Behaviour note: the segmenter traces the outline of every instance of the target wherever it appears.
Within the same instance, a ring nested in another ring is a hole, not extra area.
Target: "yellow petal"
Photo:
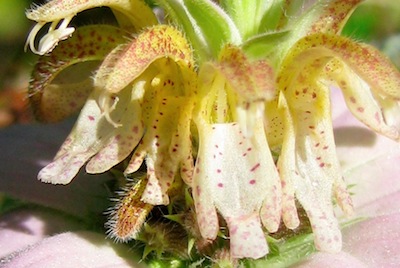
[[[338,224],[333,211],[332,198],[334,194],[339,199],[339,203],[348,215],[353,211],[350,198],[343,181],[338,160],[336,154],[330,111],[329,88],[318,80],[319,74],[323,72],[327,59],[320,60],[316,60],[303,68],[300,75],[292,77],[285,91],[280,94],[280,102],[285,131],[281,154],[279,159],[278,165],[283,183],[283,218],[288,227],[293,228],[298,222],[294,204],[294,196],[297,198],[309,217],[315,236],[315,243],[318,249],[330,252],[341,251],[341,236]]]
[[[172,59],[184,68],[193,67],[193,62],[192,53],[189,45],[181,32],[171,26],[163,25],[159,25],[148,29],[139,35],[128,44],[117,48],[106,58],[99,70],[94,77],[95,85],[98,90],[111,93],[117,93],[125,87],[142,73],[147,67],[158,59],[168,57]]]
[[[123,125],[118,129],[108,122],[106,115],[103,114],[97,104],[98,95],[94,90],[87,100],[74,127],[55,157],[54,161],[41,170],[38,176],[41,181],[57,184],[66,184],[70,182],[84,164],[92,157],[87,167],[87,171],[93,173],[100,173],[109,169],[126,158],[137,145],[143,135],[143,127],[140,115],[137,117],[132,117],[132,113],[140,112],[140,103],[137,99],[131,100],[131,92],[128,88],[120,93],[121,100],[111,115]]]
[[[290,86],[291,78],[304,75],[302,68],[313,63],[317,59],[338,59],[331,62],[325,68],[324,73],[320,73],[321,81],[330,86],[335,84],[343,90],[348,105],[353,114],[372,129],[398,141],[400,137],[399,124],[400,119],[397,112],[398,108],[398,102],[400,99],[400,73],[392,63],[376,49],[371,46],[363,44],[359,44],[347,38],[334,35],[320,34],[314,34],[306,37],[297,42],[286,58],[280,70],[281,75],[278,78],[280,88],[284,89]]]
[[[272,99],[275,94],[275,90],[274,75],[272,67],[264,60],[259,60],[251,63],[240,48],[229,45],[222,49],[217,63],[214,64],[216,69],[223,74],[226,80],[239,95],[249,102],[256,101],[263,101]]]
[[[49,122],[56,122],[78,111],[82,107],[88,96],[93,89],[93,82],[91,78],[92,72],[100,63],[108,53],[120,43],[125,41],[126,32],[112,26],[100,25],[94,26],[87,26],[79,28],[73,37],[65,41],[55,48],[50,56],[44,56],[40,57],[34,68],[29,87],[29,96],[35,115],[39,120]]]
[[[138,0],[52,0],[43,5],[37,6],[27,11],[26,16],[30,19],[41,23],[46,22],[57,22],[63,20],[64,18],[76,16],[76,14],[85,10],[97,7],[107,6],[127,16],[136,29],[140,29],[157,23],[157,20],[154,14],[150,8],[144,1]]]
[[[136,149],[124,173],[131,173],[137,171],[145,158],[147,167],[148,181],[141,200],[154,205],[169,204],[168,191],[173,184],[176,176],[179,172],[186,183],[190,185],[193,167],[191,134],[190,129],[194,100],[193,96],[185,95],[186,88],[191,88],[192,82],[196,80],[195,74],[192,70],[179,68],[175,62],[170,59],[164,59],[157,62],[156,74],[150,71],[155,69],[151,68],[144,73],[143,77],[149,75],[152,79],[149,78],[144,80],[148,81],[143,99],[142,116],[146,129],[144,137]]]

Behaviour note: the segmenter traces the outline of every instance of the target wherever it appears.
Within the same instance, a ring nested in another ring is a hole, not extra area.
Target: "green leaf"
[[[268,257],[256,260],[243,260],[244,267],[249,268],[261,268],[265,267],[274,268],[284,268],[294,264],[298,262],[316,251],[313,240],[313,234],[305,234],[301,235],[298,235],[289,239],[285,241],[273,241],[269,238],[269,245],[272,250],[268,256]]]
[[[4,193],[0,193],[0,215],[7,213],[9,211],[22,207],[27,204],[26,203],[22,201],[11,197]]]
[[[283,11],[283,5],[284,5],[286,1],[284,0],[271,0],[271,4],[266,12],[264,12],[263,16],[261,19],[260,24],[259,33],[262,33],[274,30],[281,28],[282,25],[283,27],[283,21],[287,20],[286,14],[288,13],[284,12]]]
[[[278,32],[269,32],[255,36],[245,42],[242,46],[242,48],[247,56],[251,59],[255,60],[269,57],[273,53],[275,54],[274,58],[276,58],[279,50],[276,48],[282,43],[284,42],[289,35],[290,31],[282,31]]]
[[[208,0],[201,1],[191,0],[184,0],[189,12],[196,21],[203,33],[206,40],[212,50],[213,56],[217,57],[222,46],[227,43],[235,44],[237,45],[241,43],[241,37],[235,25],[231,19],[219,6]]]
[[[245,40],[259,33],[260,33],[260,27],[262,26],[262,22],[265,15],[276,1],[254,0],[226,0],[221,3],[222,6],[230,16],[237,26],[244,40]],[[279,8],[279,14],[282,12]]]
[[[219,6],[208,0],[197,1],[193,0],[172,0],[168,1],[164,0],[160,0],[160,5],[166,9],[172,20],[182,27],[191,43],[199,61],[207,60],[211,58],[216,58],[224,44],[229,43],[235,44],[237,45],[241,43],[241,37],[238,30],[233,22],[230,18]]]

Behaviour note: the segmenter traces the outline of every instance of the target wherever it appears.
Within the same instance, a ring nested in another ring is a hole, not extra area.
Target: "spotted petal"
[[[157,19],[149,6],[144,1],[138,0],[121,0],[117,1],[109,0],[53,0],[43,5],[35,7],[27,11],[26,16],[30,19],[38,22],[31,31],[27,39],[26,46],[29,45],[31,50],[37,54],[42,55],[52,51],[59,41],[66,39],[74,32],[75,27],[68,27],[69,23],[76,14],[85,10],[97,7],[107,6],[116,12],[117,18],[121,18],[124,28],[131,30],[132,27],[137,30],[157,23]],[[35,40],[36,36],[42,27],[48,23],[52,23],[47,34],[40,39],[38,49],[35,48]],[[126,20],[130,22],[130,27],[124,24]],[[120,15],[121,12],[127,19],[122,19]]]
[[[259,258],[267,254],[268,250],[264,233],[261,227],[261,222],[270,231],[276,231],[279,225],[280,217],[280,186],[277,172],[269,151],[263,131],[262,124],[257,124],[254,137],[250,139],[245,137],[241,131],[239,125],[234,123],[218,124],[204,124],[198,126],[199,130],[200,146],[193,181],[193,193],[200,230],[203,237],[211,240],[215,239],[218,231],[218,222],[217,211],[224,217],[227,222],[230,233],[232,257],[237,258],[249,257],[254,258]]]
[[[62,43],[54,49],[50,56],[44,56],[40,57],[34,68],[32,78],[29,87],[29,92],[30,100],[36,116],[40,121],[53,122],[61,120],[79,110],[83,105],[93,88],[93,82],[90,76],[94,70],[112,49],[116,47],[119,43],[125,42],[127,33],[119,29],[112,26],[102,25],[85,26],[78,29],[74,36]],[[107,42],[98,43],[103,40],[107,40]]]
[[[168,204],[169,200],[167,193],[174,181],[179,168],[180,174],[185,182],[190,185],[193,167],[191,136],[190,129],[191,120],[194,101],[193,97],[184,95],[185,88],[191,88],[195,79],[194,73],[191,69],[184,70],[180,70],[172,60],[163,60],[156,65],[160,65],[160,69],[165,71],[158,73],[152,81],[151,86],[147,88],[144,100],[143,115],[146,132],[141,142],[135,151],[124,173],[130,173],[135,172],[146,158],[148,182],[146,187],[142,196],[142,201],[153,205]],[[183,72],[187,74],[182,79],[178,74]]]
[[[178,30],[170,26],[160,25],[146,30],[130,43],[115,49],[105,60],[94,78],[96,90],[100,95],[98,101],[100,106],[108,120],[117,128],[121,126],[111,115],[119,101],[116,96],[134,81],[144,86],[140,88],[134,88],[132,92],[142,92],[142,99],[143,103],[142,114],[136,113],[142,120],[146,131],[142,141],[136,149],[132,158],[125,172],[130,173],[134,172],[140,167],[145,157],[148,170],[148,182],[141,200],[154,205],[169,204],[169,199],[167,193],[173,182],[179,167],[183,178],[189,185],[193,163],[191,152],[191,143],[190,126],[196,78],[193,68],[193,60],[190,48],[186,40]],[[90,162],[88,168],[92,166]]]
[[[116,49],[106,58],[101,67],[94,77],[95,86],[98,90],[112,93],[116,93],[124,88],[156,60],[162,58],[169,57],[183,67],[193,67],[193,59],[192,52],[189,45],[181,32],[171,26],[163,25],[157,25],[145,31],[139,35],[131,43],[122,46]]]
[[[348,214],[352,213],[351,201],[342,177],[336,155],[330,111],[329,89],[317,79],[327,61],[316,61],[302,69],[303,74],[291,79],[288,88],[279,95],[279,105],[283,111],[284,133],[284,139],[278,165],[283,183],[283,220],[288,228],[296,228],[299,222],[297,217],[294,196],[298,199],[309,217],[315,236],[315,242],[318,249],[330,252],[338,252],[341,248],[341,236],[338,224],[333,211],[332,198],[334,194],[341,208]]]
[[[286,60],[290,64],[282,66],[282,71],[287,72],[295,72],[291,75],[300,75],[301,67],[297,66],[299,62],[303,65],[309,64],[316,59],[320,59],[326,57],[333,59],[325,69],[327,79],[326,84],[336,85],[341,88],[350,111],[362,122],[375,131],[395,140],[400,140],[400,127],[399,108],[398,103],[400,99],[400,73],[393,64],[376,49],[371,46],[354,42],[347,38],[343,37],[324,34],[315,34],[301,39],[292,49]]]
[[[283,62],[278,77],[278,87],[282,90],[280,95],[278,104],[284,111],[282,115],[284,126],[282,151],[278,164],[283,182],[283,218],[286,225],[290,228],[295,228],[298,223],[293,196],[295,195],[305,210],[310,220],[315,236],[316,247],[324,251],[336,252],[341,249],[341,237],[336,218],[333,213],[331,199],[333,194],[346,214],[350,214],[352,210],[351,201],[341,176],[334,146],[330,111],[329,86],[337,84],[343,91],[350,109],[359,119],[376,131],[398,140],[399,134],[395,111],[398,107],[398,89],[400,85],[400,74],[391,64],[372,47],[365,45],[360,45],[346,38],[327,34],[313,34],[300,39],[291,49]]]
[[[221,51],[218,61],[214,62],[208,62],[202,65],[201,70],[199,75],[204,82],[200,90],[200,95],[204,98],[210,98],[214,94],[218,95],[216,114],[212,115],[217,123],[231,120],[239,123],[245,136],[251,136],[253,127],[256,120],[254,114],[261,115],[264,110],[264,102],[273,98],[275,94],[274,74],[271,66],[264,60],[250,61],[240,48],[232,45],[227,45]],[[210,90],[211,86],[215,90]]]
[[[110,124],[105,116],[101,111],[97,104],[98,95],[94,92],[91,94],[81,112],[76,124],[57,154],[54,161],[41,170],[38,176],[41,181],[57,184],[65,184],[69,183],[83,165],[93,156],[99,153],[94,159],[88,167],[88,171],[94,173],[99,173],[107,170],[127,157],[140,140],[143,134],[143,127],[141,119],[140,98],[131,100],[131,91],[128,89],[121,93],[121,99],[116,110],[111,114],[115,119],[124,124],[119,129]],[[131,118],[132,113],[139,116]]]
[[[272,67],[264,60],[260,60],[252,62],[246,56],[240,48],[231,45],[227,45],[221,51],[218,62],[215,64],[215,68],[224,75],[225,78],[235,91],[248,102],[264,101],[272,99],[275,93],[275,85],[273,81],[274,76]]]
[[[268,247],[262,229],[263,224],[270,233],[276,231],[279,226],[281,210],[280,205],[281,190],[278,174],[265,137],[262,111],[264,106],[263,95],[268,87],[258,81],[257,65],[250,64],[234,47],[223,49],[225,53],[217,63],[206,63],[201,66],[199,77],[199,94],[202,98],[196,104],[194,120],[198,130],[199,148],[193,180],[193,193],[200,232],[204,238],[212,240],[216,238],[219,226],[217,212],[221,214],[227,222],[230,233],[231,244],[230,248],[233,259],[246,257],[259,258],[268,253]],[[240,108],[246,101],[251,109],[246,110],[247,116],[251,121],[250,131],[240,123]],[[234,61],[238,61],[246,66],[237,66]],[[246,88],[239,87],[250,81]],[[262,101],[257,101],[256,93]],[[244,68],[250,72],[242,73]]]

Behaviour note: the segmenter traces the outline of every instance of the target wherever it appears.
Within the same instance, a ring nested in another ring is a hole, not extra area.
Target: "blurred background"
[[[0,127],[4,127],[16,122],[26,123],[33,119],[27,109],[27,102],[25,94],[27,89],[31,67],[35,61],[35,57],[30,53],[24,53],[24,41],[32,24],[25,18],[25,10],[30,7],[31,0],[0,0]]]
[[[25,40],[33,24],[25,16],[25,11],[33,4],[32,0],[0,0],[0,129],[16,123],[28,123],[34,120],[29,109],[26,93],[29,81],[30,72],[36,60],[36,56],[29,51],[24,52],[24,46]],[[343,34],[351,37],[356,40],[370,43],[381,49],[384,53],[388,55],[396,65],[400,68],[400,1],[396,0],[366,0],[356,11],[351,18],[344,30]],[[34,4],[40,4],[45,1],[35,0]]]

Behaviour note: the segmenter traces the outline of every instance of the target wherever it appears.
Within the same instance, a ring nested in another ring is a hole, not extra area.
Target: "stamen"
[[[75,29],[74,27],[68,27],[69,22],[74,18],[72,16],[62,20],[62,21],[58,28],[57,27],[59,21],[52,22],[49,28],[48,33],[43,36],[40,40],[38,45],[38,49],[35,48],[35,40],[37,35],[40,30],[46,23],[42,22],[38,22],[33,28],[29,34],[25,46],[25,51],[29,43],[30,48],[35,54],[42,55],[47,54],[53,50],[57,45],[59,41],[64,40],[71,36]]]
[[[58,28],[57,29],[56,26],[59,22],[53,22],[50,27],[49,30],[48,34],[47,34],[40,40],[38,48],[40,53],[43,53],[39,55],[42,55],[51,52],[57,45],[59,41],[64,40],[71,36],[75,29],[74,27],[67,27],[72,18],[73,17],[69,17],[69,18],[64,19]]]
[[[37,51],[34,45],[35,38],[37,34],[40,30],[46,23],[40,22],[33,27],[28,36],[25,44],[24,49],[26,51],[29,43],[30,50],[31,49],[35,54],[39,54],[39,53],[38,49]]]
[[[116,122],[112,119],[110,115],[113,110],[115,110],[117,104],[120,98],[111,96],[111,94],[107,92],[108,93],[101,93],[98,98],[97,102],[102,113],[107,121],[108,122],[116,128],[120,127],[123,125],[121,124]]]
[[[250,103],[240,105],[236,106],[237,120],[240,126],[244,136],[248,138],[252,138],[254,133],[253,132],[254,127],[258,119],[263,118],[265,106],[264,108],[264,102],[262,101],[255,101]]]

